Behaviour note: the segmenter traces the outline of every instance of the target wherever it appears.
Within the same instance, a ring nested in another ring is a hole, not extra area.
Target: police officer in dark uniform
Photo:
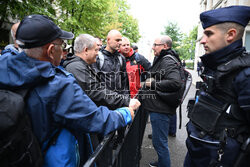
[[[244,33],[245,27],[249,22],[250,18],[250,7],[246,6],[232,6],[221,8],[204,12],[199,15],[204,29],[204,33],[200,43],[204,45],[205,54],[200,58],[204,66],[204,70],[201,76],[203,82],[196,83],[197,92],[194,100],[189,100],[188,109],[188,116],[190,120],[187,125],[188,137],[186,141],[188,152],[185,159],[184,167],[234,167],[238,166],[245,167],[250,165],[249,153],[250,133],[250,54],[246,53],[245,49],[242,45],[242,38]]]

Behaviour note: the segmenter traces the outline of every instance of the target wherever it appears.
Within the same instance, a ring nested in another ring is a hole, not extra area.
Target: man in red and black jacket
[[[140,83],[146,80],[147,72],[150,68],[151,67],[151,63],[143,56],[134,51],[130,45],[130,42],[128,38],[124,37],[123,36],[121,43],[119,52],[126,58],[126,68],[128,76],[130,92],[131,99],[132,98],[139,92],[137,91],[141,88]]]

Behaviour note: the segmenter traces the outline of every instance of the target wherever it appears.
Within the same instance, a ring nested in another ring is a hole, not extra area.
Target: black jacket
[[[93,64],[93,67],[100,77],[102,82],[103,82],[106,84],[107,88],[120,94],[125,94],[129,95],[129,87],[126,69],[126,61],[124,56],[123,56],[118,52],[117,51],[113,53],[113,54],[108,51],[104,49],[100,51],[104,56],[104,62],[101,68],[100,65],[100,60],[98,56],[97,58],[97,62]],[[119,59],[118,56],[121,56],[122,60],[122,64],[121,64]]]
[[[160,96],[156,93],[156,89],[157,91],[166,92],[173,92],[177,91],[181,88],[182,82],[180,74],[177,63],[172,59],[168,57],[163,57],[166,55],[171,55],[175,56],[175,52],[170,49],[166,50],[162,50],[162,51],[159,57],[154,61],[153,65],[150,70],[150,77],[155,79],[156,80],[151,83],[151,88],[149,88],[145,86],[143,88],[142,94],[140,94],[144,100],[142,104],[148,111],[153,112],[163,113],[170,114],[175,114],[176,110],[176,108],[171,106],[162,100]]]
[[[124,95],[120,95],[117,93],[108,89],[104,83],[100,82],[100,78],[99,77],[92,68],[92,67],[79,57],[74,55],[75,56],[70,57],[66,59],[63,65],[66,70],[74,75],[77,81],[86,94],[97,104],[95,105],[102,106],[100,105],[106,106],[110,109],[116,109],[122,107],[127,107],[129,104],[130,98]]]

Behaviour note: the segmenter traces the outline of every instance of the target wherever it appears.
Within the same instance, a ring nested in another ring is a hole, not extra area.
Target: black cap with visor
[[[24,44],[22,45],[19,44],[19,47],[24,49],[39,47],[51,42],[58,38],[63,39],[69,40],[74,38],[74,34],[73,33],[62,30],[50,19],[46,16],[42,15],[29,15],[24,18],[21,22],[17,30],[16,35],[16,39],[22,42]]]

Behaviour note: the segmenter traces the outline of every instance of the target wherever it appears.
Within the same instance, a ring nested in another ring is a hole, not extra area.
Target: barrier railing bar
[[[84,167],[90,167],[96,160],[104,150],[104,149],[108,144],[113,137],[115,133],[116,132],[113,132],[105,136],[103,140],[98,145],[95,151],[94,152],[83,166]]]

